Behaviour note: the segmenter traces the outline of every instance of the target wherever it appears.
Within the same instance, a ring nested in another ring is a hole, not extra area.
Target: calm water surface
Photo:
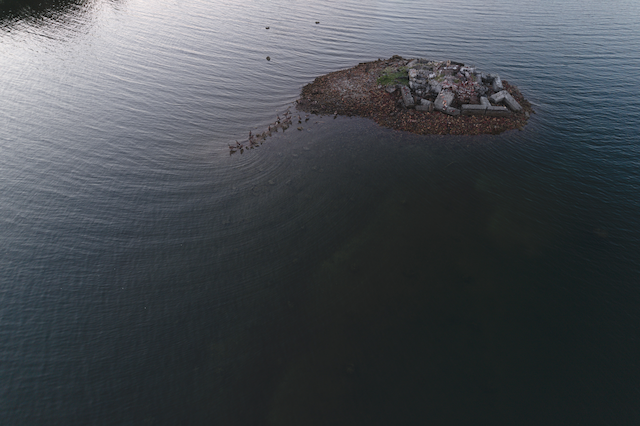
[[[458,425],[481,424],[634,425],[640,423],[640,159],[639,131],[640,7],[636,1],[584,2],[399,1],[395,2],[317,1],[77,0],[0,4],[0,416],[2,425],[206,425]],[[498,74],[521,89],[536,110],[525,130],[484,137],[422,137],[384,129],[367,120],[314,116],[252,151],[229,156],[228,143],[263,129],[296,100],[302,86],[324,73],[395,54],[462,61]]]

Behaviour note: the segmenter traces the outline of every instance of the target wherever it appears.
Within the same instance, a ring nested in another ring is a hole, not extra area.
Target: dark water
[[[73,2],[3,2],[0,47],[0,423],[4,425],[168,424],[291,425],[485,424],[632,425],[640,423],[640,209],[638,73],[640,66],[640,9],[637,2],[409,2],[283,2],[78,0]],[[383,129],[364,119],[317,117],[272,138],[257,150],[229,157],[227,143],[264,127],[295,101],[302,86],[320,74],[393,54],[464,61],[498,74],[521,89],[537,111],[524,130],[486,137],[421,137]]]

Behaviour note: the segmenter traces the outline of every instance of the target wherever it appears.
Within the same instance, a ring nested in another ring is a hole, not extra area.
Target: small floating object
[[[315,24],[319,24],[321,22],[317,21],[316,20]]]
[[[266,58],[267,61],[270,61],[271,59],[268,55]]]
[[[297,130],[302,131],[303,129],[303,127],[298,127]]]
[[[266,27],[264,28],[268,30],[271,28],[268,26]]]

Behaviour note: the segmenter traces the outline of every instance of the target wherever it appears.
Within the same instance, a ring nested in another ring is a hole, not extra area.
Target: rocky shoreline
[[[394,56],[389,59],[363,63],[349,69],[333,72],[317,78],[311,83],[303,87],[297,108],[308,113],[369,117],[382,126],[418,134],[461,135],[498,134],[508,130],[523,128],[532,112],[531,104],[526,100],[517,88],[494,74],[483,74],[473,67],[450,61],[432,61],[424,59],[406,59],[399,56]]]

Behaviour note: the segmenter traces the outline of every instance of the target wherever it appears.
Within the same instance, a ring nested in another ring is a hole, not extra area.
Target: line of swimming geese
[[[229,144],[230,155],[236,153],[238,150],[242,154],[244,150],[253,149],[263,143],[267,137],[271,136],[273,132],[277,132],[281,128],[283,132],[291,126],[293,121],[293,117],[289,109],[287,109],[281,118],[278,114],[276,121],[268,126],[267,130],[259,134],[253,134],[250,130],[248,139],[246,141],[240,142],[236,140],[234,144]],[[301,124],[303,119],[301,115],[298,115],[298,123]],[[304,119],[305,122],[309,121],[310,116],[306,115]],[[302,127],[298,127],[298,130],[302,130]]]

